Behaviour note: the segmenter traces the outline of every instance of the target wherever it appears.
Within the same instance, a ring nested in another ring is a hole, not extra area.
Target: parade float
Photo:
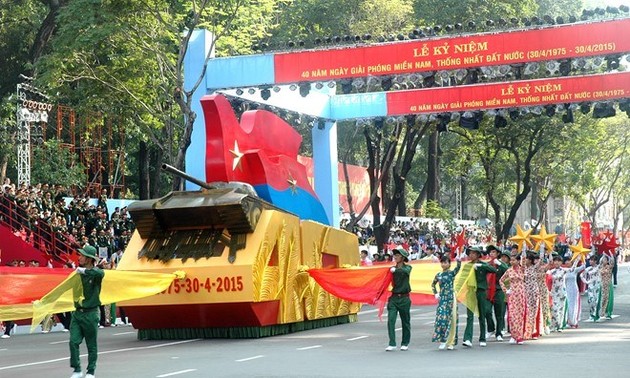
[[[120,304],[138,330],[140,339],[247,338],[268,336],[355,321],[361,304],[342,300],[323,290],[307,273],[308,268],[330,268],[359,264],[358,243],[356,235],[328,226],[325,211],[308,182],[305,169],[296,159],[301,140],[299,134],[275,114],[262,110],[244,112],[239,123],[227,99],[220,94],[202,98],[207,133],[206,164],[206,183],[166,166],[162,167],[191,181],[203,188],[198,191],[173,192],[160,199],[134,202],[128,209],[137,227],[117,270],[160,272],[185,271],[186,278],[175,281],[161,294]]]

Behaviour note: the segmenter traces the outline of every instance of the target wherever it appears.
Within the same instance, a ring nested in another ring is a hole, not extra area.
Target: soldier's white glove
[[[434,295],[435,299],[439,301],[440,297],[441,296],[437,293],[435,294]]]
[[[501,265],[501,264],[500,260],[499,260],[495,258],[493,262],[497,265]]]
[[[396,267],[391,267],[390,270],[390,272],[394,273],[396,269]]]
[[[80,274],[85,274],[86,268],[81,267],[77,267],[76,270],[77,273]]]
[[[483,265],[480,263],[475,263],[473,266],[475,270],[481,266]]]
[[[505,293],[508,295],[512,294],[511,293],[511,289],[508,289]]]

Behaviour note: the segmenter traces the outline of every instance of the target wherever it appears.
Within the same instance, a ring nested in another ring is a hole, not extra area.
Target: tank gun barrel
[[[208,189],[213,189],[209,184],[194,177],[189,175],[186,173],[168,164],[163,163],[161,167],[162,170],[179,177],[184,179],[203,188]]]

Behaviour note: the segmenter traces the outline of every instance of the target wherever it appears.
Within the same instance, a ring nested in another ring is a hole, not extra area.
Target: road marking
[[[66,343],[70,342],[67,340],[63,340],[61,341],[51,342],[48,344],[52,345]]]
[[[175,371],[177,372],[168,373],[156,376],[156,378],[160,378],[172,376],[186,373],[190,372],[197,371],[197,369],[185,369],[187,370]]]
[[[402,327],[398,328],[396,328],[395,331],[399,331],[402,330]]]
[[[9,350],[6,348],[2,348],[4,349],[0,349],[0,351],[5,351]]]
[[[367,310],[359,312],[358,315],[362,315],[375,312],[379,311],[379,309],[374,309],[370,310]]]
[[[348,341],[353,341],[369,337],[370,336],[365,335],[364,336],[360,336],[352,338],[346,339]]]
[[[243,362],[252,360],[265,357],[263,356],[265,355],[259,355],[251,357],[235,360],[235,362]]]
[[[167,343],[148,346],[129,348],[111,350],[107,351],[99,352],[98,355],[115,353],[152,349],[169,346],[193,342],[203,340],[201,339],[192,339],[190,340],[185,340]],[[40,365],[64,361],[67,362],[70,357],[64,357],[60,358],[42,361],[0,367],[0,371],[5,370],[18,368],[32,366]],[[79,357],[86,357],[88,354],[83,354]]]
[[[128,332],[114,333],[113,336],[123,335],[130,334],[134,334],[137,332],[133,331],[130,331]]]
[[[429,325],[434,324],[434,321],[430,321],[430,322],[423,323],[423,325]]]
[[[322,347],[322,345],[315,345],[313,346],[304,347],[300,348],[296,348],[296,350],[306,350],[318,348]]]

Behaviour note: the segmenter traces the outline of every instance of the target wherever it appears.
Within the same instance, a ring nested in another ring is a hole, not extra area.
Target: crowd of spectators
[[[38,184],[30,186],[22,185],[17,186],[8,180],[2,185],[0,192],[0,216],[12,216],[19,224],[14,224],[15,234],[38,249],[47,252],[56,252],[51,250],[53,240],[61,241],[71,248],[78,248],[89,244],[99,250],[99,257],[117,258],[125,248],[135,227],[127,211],[126,207],[114,209],[110,218],[107,200],[107,189],[103,190],[96,204],[92,203],[87,195],[77,195],[71,196],[70,190],[61,185]],[[2,213],[14,212],[14,214],[2,214]],[[72,198],[68,202],[65,198]]]
[[[401,246],[410,252],[410,260],[414,260],[426,258],[433,258],[445,253],[449,253],[454,235],[464,230],[466,242],[470,245],[484,244],[493,239],[492,227],[470,224],[462,228],[459,224],[442,222],[417,218],[393,220],[388,239],[380,249],[376,244],[376,239],[374,235],[374,228],[371,221],[364,219],[354,226],[352,231],[356,234],[359,240],[360,249],[368,251],[369,258],[376,262],[391,261],[392,256],[391,251],[397,246]],[[345,218],[341,223],[341,228],[346,228],[349,221]]]

